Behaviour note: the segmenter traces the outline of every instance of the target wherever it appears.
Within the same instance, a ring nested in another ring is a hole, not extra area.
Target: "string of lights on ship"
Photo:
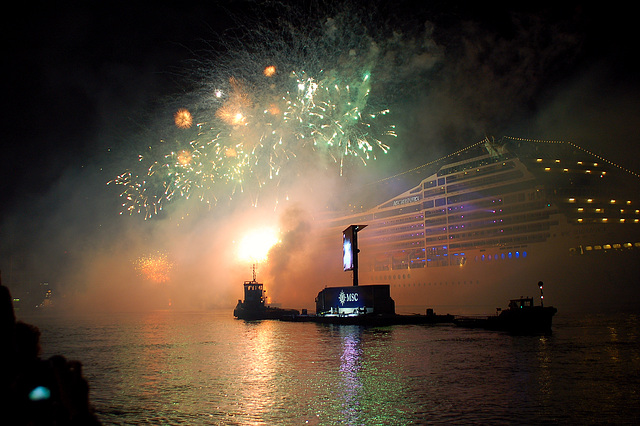
[[[633,208],[631,200],[620,201],[615,199],[609,199],[605,202],[615,208],[616,214],[611,214],[614,210],[601,207],[586,208],[581,205],[575,208],[576,216],[570,219],[576,224],[599,223],[603,224],[617,222],[622,224],[627,223],[640,223],[640,209]],[[561,165],[559,159],[548,160],[541,158],[537,158],[536,163],[543,165],[545,172],[550,173],[560,171],[564,173],[581,173],[598,176],[604,178],[607,172],[603,170],[598,170],[599,162],[588,163],[584,161],[578,161],[573,169]],[[595,252],[604,252],[612,250],[640,249],[640,242],[627,242],[608,242],[600,244],[574,247],[570,249],[570,254],[583,254]],[[548,141],[509,137],[504,138],[516,141],[534,143],[565,144],[589,155],[634,177],[639,179],[639,174],[604,158],[571,142],[563,141]],[[478,145],[486,143],[487,139],[481,141],[443,157],[399,174],[377,181],[380,182],[398,177],[418,170],[455,156]],[[527,258],[526,250],[498,254],[475,256],[475,261],[505,260]],[[603,201],[592,198],[578,198],[573,196],[566,199],[567,203],[576,204],[585,203],[590,206],[600,205]],[[463,265],[466,260],[463,254],[461,260],[453,263]],[[612,218],[604,216],[605,212],[618,217]],[[592,213],[600,216],[594,217],[582,213]],[[544,162],[549,162],[549,166],[545,166]]]

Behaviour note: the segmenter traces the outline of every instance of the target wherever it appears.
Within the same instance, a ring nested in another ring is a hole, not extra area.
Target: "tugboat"
[[[504,310],[497,308],[497,315],[479,318],[475,317],[459,317],[454,319],[455,324],[462,327],[504,331],[514,334],[528,334],[551,333],[552,319],[557,311],[556,307],[544,307],[542,290],[543,288],[543,282],[538,283],[541,293],[541,302],[540,306],[534,306],[533,298],[529,297],[510,300],[508,308]]]
[[[280,319],[284,317],[289,317],[299,315],[299,311],[294,309],[285,309],[269,306],[265,304],[266,298],[263,283],[257,282],[256,277],[255,265],[253,265],[253,279],[250,281],[244,281],[244,301],[239,300],[233,312],[234,317],[245,320]]]

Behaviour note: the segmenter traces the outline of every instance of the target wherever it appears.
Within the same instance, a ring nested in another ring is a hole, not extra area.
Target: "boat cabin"
[[[264,305],[265,301],[263,284],[254,280],[250,281],[244,281],[244,304],[247,306],[251,306]]]
[[[533,302],[533,298],[520,298],[518,299],[514,299],[510,300],[509,307],[509,309],[514,309],[531,308],[534,306]]]

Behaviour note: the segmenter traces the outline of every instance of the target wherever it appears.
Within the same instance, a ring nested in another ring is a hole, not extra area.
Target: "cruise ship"
[[[498,141],[486,139],[412,171],[414,186],[366,211],[353,212],[327,220],[330,235],[341,235],[342,230],[353,224],[368,225],[359,235],[359,281],[363,284],[389,284],[398,310],[429,307],[452,313],[480,313],[510,298],[525,296],[543,297],[561,310],[599,309],[632,309],[639,303],[640,289],[640,176],[570,142],[533,140],[505,137]],[[538,284],[544,281],[544,295],[539,294]]]

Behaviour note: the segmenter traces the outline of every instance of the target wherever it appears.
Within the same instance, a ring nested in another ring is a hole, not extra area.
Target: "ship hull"
[[[472,258],[464,266],[426,268],[384,271],[363,271],[360,278],[363,283],[389,283],[391,287],[391,296],[396,302],[397,312],[415,311],[416,307],[425,306],[441,311],[469,314],[493,312],[495,303],[513,296],[525,296],[538,295],[538,281],[544,282],[544,297],[568,311],[634,309],[640,293],[640,257],[636,251],[571,256],[559,249],[554,249],[547,246],[530,247],[526,257],[485,260],[475,260],[476,255],[471,251]],[[482,251],[477,251],[478,259],[482,258]]]
[[[256,307],[247,307],[240,301],[233,312],[234,317],[245,320],[255,320],[278,319],[283,319],[283,318],[296,316],[300,314],[299,310],[291,309],[286,309],[266,306]]]

